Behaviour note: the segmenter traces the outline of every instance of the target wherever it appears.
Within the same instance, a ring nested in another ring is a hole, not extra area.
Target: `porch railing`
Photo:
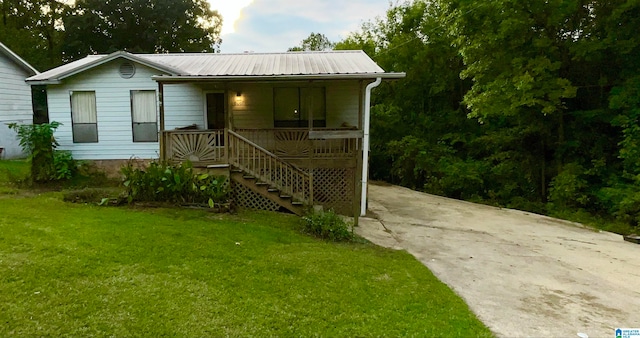
[[[169,162],[177,163],[178,162],[190,161],[195,165],[217,163],[226,163],[227,159],[224,143],[226,138],[224,130],[168,130],[162,132],[162,137],[164,142],[163,159]]]
[[[235,132],[267,151],[283,159],[355,159],[362,147],[362,131],[346,129],[315,129],[310,131],[306,129],[295,129],[280,128],[276,129],[237,129]],[[227,150],[225,146],[226,135],[224,130],[168,130],[162,132],[163,145],[162,150],[163,159],[169,162],[177,163],[189,161],[198,166],[227,163]]]
[[[281,194],[288,195],[308,205],[313,204],[313,178],[312,174],[307,173],[295,166],[288,163],[277,156],[236,132],[228,131],[229,151],[228,160],[230,164],[250,174],[260,181],[271,185],[278,188]]]
[[[249,140],[259,145],[266,150],[271,152],[276,155],[285,158],[306,158],[310,157],[319,158],[350,158],[356,156],[361,148],[362,132],[357,130],[335,129],[323,129],[313,130],[310,138],[310,131],[306,129],[296,129],[279,128],[275,129],[236,129],[235,131]]]

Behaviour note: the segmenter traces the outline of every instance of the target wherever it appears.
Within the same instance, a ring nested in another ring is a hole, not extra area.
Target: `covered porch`
[[[195,166],[205,168],[229,168],[229,175],[238,200],[260,200],[257,196],[246,198],[240,196],[243,192],[264,197],[258,204],[264,206],[269,204],[266,199],[297,213],[302,213],[298,207],[322,206],[342,214],[358,216],[365,211],[366,178],[368,157],[368,123],[371,89],[380,84],[383,78],[401,78],[403,74],[386,73],[362,52],[333,52],[329,53],[291,53],[256,55],[233,55],[211,74],[167,75],[154,76],[159,91],[160,156],[162,160],[175,163],[189,161]]]
[[[290,197],[290,210],[300,206],[322,205],[326,209],[332,209],[342,214],[358,216],[361,197],[364,134],[364,89],[368,83],[363,80],[306,80],[252,82],[211,81],[191,83],[159,81],[160,101],[160,158],[171,163],[191,162],[197,168],[228,168],[234,189],[245,194],[236,196],[238,200],[249,201],[261,206],[278,204]],[[177,105],[185,96],[190,98],[188,105]],[[259,198],[256,194],[261,195],[275,203]],[[277,191],[279,195],[275,198],[269,193]]]

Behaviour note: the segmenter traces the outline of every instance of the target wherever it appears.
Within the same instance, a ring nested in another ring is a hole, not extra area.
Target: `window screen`
[[[133,139],[134,142],[158,142],[158,133],[156,107],[156,96],[155,91],[131,91],[131,98],[132,123]]]
[[[72,122],[73,142],[75,143],[93,143],[98,142],[97,120],[96,97],[94,91],[75,91],[71,93],[71,104]]]

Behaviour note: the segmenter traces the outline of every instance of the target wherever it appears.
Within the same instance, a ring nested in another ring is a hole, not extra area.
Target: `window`
[[[71,107],[72,121],[73,143],[93,143],[98,142],[97,119],[96,96],[94,91],[73,91],[71,94]]]
[[[314,127],[326,127],[326,111],[325,88],[321,87],[303,87],[299,88],[291,87],[286,87],[282,88],[274,88],[274,127],[288,127],[292,128],[299,127],[307,127],[309,124],[309,117],[312,116]]]
[[[158,142],[158,132],[156,108],[156,92],[152,90],[150,91],[131,91],[131,104],[132,120],[133,142]]]

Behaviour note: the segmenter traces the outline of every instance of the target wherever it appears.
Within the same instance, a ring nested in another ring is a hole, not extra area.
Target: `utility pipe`
[[[376,87],[381,83],[381,79],[379,76],[374,82],[370,83],[366,86],[365,92],[364,115],[364,122],[363,129],[364,133],[363,138],[363,150],[361,192],[361,216],[365,216],[367,209],[367,190],[369,158],[370,138],[370,112],[371,90]]]

